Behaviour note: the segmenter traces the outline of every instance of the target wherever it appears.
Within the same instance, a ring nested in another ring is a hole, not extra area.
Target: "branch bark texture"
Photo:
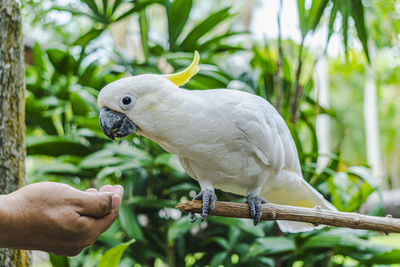
[[[24,69],[21,16],[19,4],[16,0],[0,0],[0,194],[6,194],[16,190],[23,185],[25,174],[24,164],[25,156],[25,150],[24,137],[25,133],[24,110],[25,101],[24,94]],[[0,265],[5,267],[12,266],[20,267],[29,265],[29,255],[27,251],[16,250],[12,249],[0,249]]]
[[[304,222],[320,225],[320,224],[334,226],[350,228],[380,231],[386,233],[400,233],[400,219],[395,219],[390,216],[382,217],[371,216],[354,213],[332,211],[324,210],[318,207],[314,208],[307,208],[274,204],[270,203],[262,205],[262,219],[267,220],[284,220]],[[250,218],[250,212],[247,204],[241,203],[217,201],[211,215],[239,218]],[[200,213],[202,202],[197,200],[194,200],[183,203],[179,203],[175,208],[188,212]]]

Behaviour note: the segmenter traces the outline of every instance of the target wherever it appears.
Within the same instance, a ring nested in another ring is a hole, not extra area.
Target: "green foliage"
[[[148,72],[161,73],[160,58],[164,58],[173,69],[179,70],[190,62],[194,49],[201,53],[201,71],[186,85],[187,89],[226,88],[233,80],[241,85],[241,89],[265,98],[275,105],[287,122],[294,138],[305,178],[340,210],[357,211],[370,193],[380,188],[366,166],[350,166],[343,156],[342,136],[335,138],[334,150],[329,163],[321,173],[316,172],[318,146],[315,130],[316,115],[324,114],[330,115],[339,132],[344,132],[346,121],[335,109],[324,109],[317,104],[314,94],[313,70],[316,56],[309,49],[290,40],[282,40],[282,45],[270,39],[262,44],[254,41],[249,49],[231,37],[249,38],[247,33],[234,31],[230,23],[236,19],[230,8],[213,9],[209,15],[193,21],[190,15],[196,7],[196,0],[153,1],[83,0],[74,6],[53,6],[51,10],[66,11],[73,15],[73,20],[84,17],[89,20],[89,30],[78,36],[59,36],[65,43],[54,47],[48,47],[40,41],[33,46],[34,63],[26,68],[27,97],[26,102],[27,147],[29,160],[28,173],[30,182],[49,180],[68,183],[78,188],[99,187],[104,184],[122,184],[125,189],[125,196],[116,221],[99,239],[95,244],[76,257],[70,258],[51,256],[52,266],[118,266],[152,266],[165,263],[171,266],[277,266],[280,261],[281,266],[338,266],[350,260],[364,267],[373,264],[389,264],[400,260],[400,252],[391,245],[379,245],[368,240],[376,236],[370,232],[328,228],[300,234],[283,234],[278,232],[274,222],[262,222],[255,228],[250,220],[230,218],[211,217],[205,222],[189,223],[188,218],[173,208],[177,203],[189,199],[189,195],[199,190],[198,184],[184,172],[176,157],[165,152],[156,144],[147,139],[135,136],[112,142],[103,135],[98,124],[97,94],[102,87],[128,73],[134,75]],[[328,12],[329,36],[333,33],[333,25],[339,12],[344,19],[342,25],[344,46],[348,50],[349,17],[353,18],[358,36],[368,54],[364,7],[360,1],[312,1],[308,9],[305,1],[298,0],[298,8],[302,38],[315,31]],[[116,47],[105,61],[96,60],[100,46],[97,38],[110,32],[113,24],[125,19],[137,19],[138,26],[143,60],[128,57]],[[155,7],[164,11],[163,23],[167,26],[165,43],[151,37],[152,18],[148,13]],[[236,71],[236,66],[229,66],[230,55],[241,55],[248,54],[250,69]],[[290,123],[294,92],[298,84],[302,87],[297,124]],[[244,201],[238,197],[223,192],[217,192],[219,200]],[[349,80],[340,76],[334,81],[341,85]],[[363,69],[349,58],[351,69]],[[350,69],[344,69],[344,75],[350,75]]]
[[[135,242],[135,240],[133,239],[129,241],[118,245],[108,250],[100,259],[97,266],[100,267],[118,267],[118,263],[120,262],[121,257],[124,252],[131,244]]]

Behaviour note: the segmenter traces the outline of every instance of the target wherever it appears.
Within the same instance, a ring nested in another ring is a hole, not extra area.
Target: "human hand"
[[[51,182],[42,182],[26,186],[8,195],[0,196],[0,204],[8,216],[9,226],[4,238],[0,234],[0,247],[40,250],[60,255],[74,256],[80,253],[82,249],[94,243],[102,232],[106,230],[116,218],[123,194],[123,187],[119,185],[113,186],[104,186],[98,191],[92,188],[84,192],[64,184]]]

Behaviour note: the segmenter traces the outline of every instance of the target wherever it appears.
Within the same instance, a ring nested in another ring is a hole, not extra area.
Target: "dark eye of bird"
[[[126,97],[123,98],[122,101],[124,105],[127,105],[131,103],[131,98],[126,96]]]

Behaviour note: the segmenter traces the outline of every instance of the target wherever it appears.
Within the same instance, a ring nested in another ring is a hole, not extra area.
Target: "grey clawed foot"
[[[258,224],[261,218],[262,212],[262,204],[266,203],[265,199],[259,195],[255,195],[254,193],[249,193],[246,198],[246,204],[247,202],[250,210],[250,214],[251,218],[253,218],[255,227]]]
[[[204,189],[206,190],[203,190],[197,195],[192,199],[195,200],[202,200],[202,211],[200,215],[202,221],[206,219],[206,218],[211,212],[214,208],[216,200],[217,202],[217,197],[214,191],[209,189]],[[195,214],[191,212],[189,214],[189,219],[191,223],[194,223],[196,220]]]

